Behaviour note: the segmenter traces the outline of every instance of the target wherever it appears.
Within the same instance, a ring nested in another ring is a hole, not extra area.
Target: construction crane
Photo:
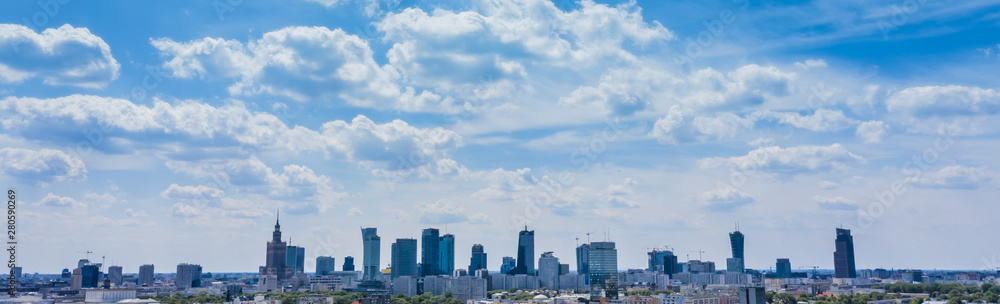
[[[812,273],[812,277],[814,277],[816,276],[818,272],[817,269],[820,267],[816,266],[801,266],[797,268],[800,269],[806,269],[811,268],[813,269]]]
[[[691,251],[688,253],[695,252],[699,253],[699,261],[703,260],[702,259],[702,254],[707,252],[703,250],[699,250],[695,251]]]
[[[86,258],[89,262],[89,254],[92,253],[93,253],[93,251],[87,250],[85,251],[77,251],[77,253],[86,253]]]

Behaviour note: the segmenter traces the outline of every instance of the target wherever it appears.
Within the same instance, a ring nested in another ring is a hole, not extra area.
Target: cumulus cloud
[[[110,130],[99,134],[103,137],[117,137],[134,140],[136,145],[154,145],[179,141],[200,142],[207,146],[235,147],[246,154],[268,149],[296,152],[321,152],[327,158],[362,163],[381,163],[390,171],[415,168],[434,167],[451,163],[447,152],[463,145],[461,137],[456,133],[439,127],[425,129],[414,127],[401,120],[378,124],[364,116],[358,116],[349,122],[338,120],[326,122],[317,131],[300,126],[288,126],[273,114],[252,111],[239,104],[216,107],[188,100],[173,104],[157,100],[150,106],[136,105],[126,100],[84,95],[72,95],[65,97],[46,99],[10,97],[0,100],[0,108],[5,114],[0,120],[0,126],[11,132],[31,134],[40,130],[49,130],[46,135],[53,136],[63,132],[70,138],[78,136],[80,130]],[[71,123],[72,128],[51,130],[52,125],[62,126]],[[303,176],[301,182],[308,182],[310,178]],[[110,145],[106,143],[95,148],[100,149]],[[288,168],[294,172],[300,168]]]
[[[766,97],[786,96],[792,91],[792,81],[798,76],[794,73],[782,71],[775,66],[762,66],[754,64],[750,64],[738,68],[724,75],[711,67],[693,72],[687,81],[688,90],[682,93],[682,102],[694,108],[727,108],[740,109],[762,104]]]
[[[59,207],[64,207],[85,208],[87,205],[70,197],[59,196],[49,193],[39,201],[36,205],[40,206]]]
[[[424,224],[444,224],[464,222],[470,218],[463,213],[463,209],[453,202],[442,200],[440,200],[433,203],[419,202],[415,207],[415,209],[420,218],[420,222]]]
[[[186,200],[195,199],[218,199],[224,196],[224,192],[218,189],[201,185],[195,186],[180,186],[176,184],[171,184],[167,189],[160,194],[162,197],[170,199],[182,199]]]
[[[627,70],[615,69],[610,71],[601,78],[599,86],[583,86],[560,98],[559,103],[565,105],[590,104],[610,114],[618,116],[626,116],[651,108],[652,99],[657,98],[663,87],[674,85],[680,81],[663,71],[646,67],[635,70]]]
[[[862,122],[858,127],[855,134],[862,139],[863,139],[864,143],[880,143],[889,135],[890,127],[885,122],[872,120],[873,121]]]
[[[841,110],[817,109],[812,115],[802,115],[798,113],[790,112],[775,112],[766,110],[754,113],[754,116],[767,119],[774,119],[781,123],[808,130],[815,132],[826,132],[837,131],[845,129],[852,125],[857,123],[854,119],[847,118]]]
[[[830,210],[839,210],[852,211],[858,209],[858,204],[854,201],[850,199],[840,196],[835,197],[831,197],[815,196],[814,200],[821,209]]]
[[[93,34],[86,28],[76,28],[68,24],[57,28],[50,28],[38,33],[26,26],[13,24],[0,24],[0,45],[9,46],[0,49],[0,83],[17,84],[32,78],[40,78],[45,85],[64,85],[88,88],[102,88],[117,78],[120,66],[111,54],[110,46],[101,38]]]
[[[890,113],[900,114],[910,127],[908,131],[929,134],[934,134],[946,129],[950,134],[959,135],[991,134],[1000,131],[1000,126],[997,122],[1000,117],[1000,90],[957,85],[947,86],[933,86],[911,87],[892,94],[886,99],[885,104]]]
[[[864,158],[850,152],[840,143],[827,146],[814,146],[810,145],[782,148],[778,146],[760,147],[751,151],[747,155],[725,158],[707,158],[699,161],[702,167],[708,168],[726,164],[744,171],[760,170],[777,173],[789,173],[793,174],[833,170],[843,170],[854,164],[862,164],[866,162]]]
[[[167,59],[163,66],[173,77],[188,78],[195,76],[217,78],[238,79],[228,89],[230,94],[236,96],[250,96],[264,94],[285,97],[300,101],[340,99],[357,106],[415,111],[435,109],[443,98],[429,91],[418,91],[412,87],[401,85],[401,75],[391,66],[382,66],[375,62],[371,48],[365,40],[338,29],[330,29],[323,27],[289,27],[263,34],[262,38],[243,43],[233,40],[225,40],[210,37],[186,42],[177,42],[167,38],[152,39],[151,44]]]
[[[34,150],[15,148],[2,148],[0,152],[0,170],[3,174],[27,181],[38,183],[45,183],[67,181],[76,181],[85,180],[87,171],[86,167],[82,161],[61,151],[48,149]]]
[[[905,173],[915,175],[905,179],[905,182],[923,188],[937,188],[973,190],[996,183],[998,175],[982,167],[973,167],[957,165],[951,165],[943,168],[937,171],[923,172],[911,170]]]
[[[684,122],[684,116],[679,106],[675,105],[670,108],[670,109],[668,114],[664,117],[658,119],[654,124],[652,131],[647,134],[647,136],[657,139],[660,143],[677,143],[675,132]]]
[[[824,59],[808,59],[802,62],[797,62],[793,65],[801,69],[806,70],[817,68],[824,68],[828,66]]]
[[[756,202],[756,199],[752,196],[732,187],[721,187],[702,193],[700,197],[703,202],[703,206],[712,211],[721,212],[731,212],[739,208]]]

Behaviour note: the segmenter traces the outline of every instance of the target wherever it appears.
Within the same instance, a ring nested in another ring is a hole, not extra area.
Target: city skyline
[[[267,264],[262,254],[279,208],[284,243],[294,239],[296,271],[312,271],[317,256],[353,257],[356,270],[370,273],[389,265],[392,239],[421,237],[421,229],[432,227],[454,236],[454,258],[445,250],[445,262],[464,269],[474,243],[485,246],[489,268],[496,271],[504,257],[517,257],[518,231],[535,230],[532,256],[550,251],[563,262],[572,261],[579,243],[613,239],[620,269],[648,267],[648,248],[672,248],[680,261],[700,256],[722,268],[733,255],[731,233],[735,222],[745,236],[743,268],[769,269],[777,258],[790,258],[793,265],[833,268],[831,229],[851,229],[856,269],[899,268],[984,270],[1000,267],[1000,243],[968,238],[969,232],[994,230],[1000,192],[1000,160],[992,154],[1000,145],[1000,25],[996,21],[1000,2],[975,0],[960,3],[885,1],[756,3],[752,1],[540,0],[450,2],[435,0],[244,1],[222,8],[211,1],[178,0],[143,4],[116,0],[86,5],[62,1],[6,2],[0,12],[0,184],[17,193],[18,264],[26,272],[59,273],[83,258],[105,257],[132,274],[145,263],[167,272],[179,263],[201,264],[206,272],[252,272]],[[366,254],[358,227],[377,228],[379,251]]]

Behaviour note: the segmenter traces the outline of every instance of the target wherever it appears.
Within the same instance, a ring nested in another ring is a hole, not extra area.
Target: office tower
[[[715,263],[710,261],[690,260],[685,265],[687,272],[694,273],[712,273],[716,271]]]
[[[618,293],[617,252],[614,242],[590,242],[589,259],[588,267],[590,279],[590,293],[591,301],[599,301],[601,297],[606,297],[610,299],[618,299]]]
[[[137,282],[138,286],[154,286],[154,266],[151,264],[145,264],[140,266],[139,271],[139,276]]]
[[[298,268],[297,262],[298,260],[298,249],[299,247],[291,245],[286,245],[286,266],[292,269],[292,273],[296,275]],[[292,242],[290,240],[288,243]]]
[[[82,275],[82,268],[77,268],[75,269],[74,269],[71,275],[70,284],[70,289],[77,290],[82,288],[82,280],[83,282]]]
[[[304,247],[300,246],[297,247],[296,262],[296,266],[295,273],[301,274],[304,273],[304,269],[305,251]]]
[[[440,274],[451,275],[455,269],[455,262],[454,258],[455,254],[455,242],[454,235],[450,234],[446,234],[440,237],[439,248],[439,256]]]
[[[182,263],[177,265],[177,271],[175,281],[175,287],[179,290],[184,290],[184,289],[201,287],[202,269],[201,265]]]
[[[122,276],[122,272],[123,268],[120,266],[110,266],[108,269],[108,278],[111,284],[114,284],[115,287],[120,287],[123,281]]]
[[[791,266],[789,258],[779,258],[776,262],[776,276],[779,278],[791,278]]]
[[[412,238],[399,238],[392,244],[391,251],[391,277],[396,278],[402,276],[409,276],[414,277],[418,275],[417,268],[417,240]]]
[[[856,278],[855,258],[854,253],[853,238],[851,235],[850,230],[846,229],[836,228],[836,241],[835,239],[836,248],[834,254],[835,278]]]
[[[767,304],[766,300],[765,291],[765,287],[739,287],[739,304]]]
[[[559,275],[562,275],[569,274],[569,264],[559,264]]]
[[[744,272],[745,268],[742,259],[736,258],[727,258],[726,261],[726,268],[728,272]]]
[[[525,229],[519,233],[519,238],[517,252],[516,267],[508,274],[522,274],[535,275],[534,258],[534,231],[529,231],[525,225]]]
[[[80,268],[81,270],[81,288],[97,288],[100,281],[101,277],[100,267],[96,264],[87,264]]]
[[[84,265],[90,264],[90,261],[87,259],[80,259],[78,262],[78,267],[76,268],[80,268],[82,269]],[[89,254],[89,251],[88,252]]]
[[[377,228],[362,228],[363,246],[363,268],[362,268],[364,280],[375,280],[379,272],[380,258],[380,238],[377,234]]]
[[[577,273],[582,274],[587,274],[589,267],[589,253],[590,245],[585,243],[577,247],[576,251]]]
[[[68,268],[64,268],[61,274],[61,277],[60,277],[63,281],[67,281],[72,277],[72,273]]]
[[[739,226],[736,226],[736,231],[730,232],[729,235],[729,244],[733,250],[733,259],[740,259],[731,262],[727,260],[726,263],[726,270],[734,272],[743,272],[743,266],[746,260],[743,257],[743,234],[740,230]],[[733,267],[729,267],[731,263]],[[739,268],[734,268],[737,266]]]
[[[474,244],[472,247],[472,252],[470,264],[469,269],[468,268],[469,273],[474,274],[477,270],[482,269],[487,269],[487,255],[484,251],[484,247],[480,244]]]
[[[663,257],[670,251],[654,249],[647,253],[648,258],[647,265],[647,270],[650,271],[662,272],[663,266]]]
[[[328,256],[320,256],[316,258],[316,268],[315,273],[317,276],[326,275],[330,273],[335,271],[335,258]]]
[[[873,270],[872,276],[878,278],[882,279],[886,279],[890,278],[890,272],[887,270],[883,268],[877,268]]]
[[[558,258],[553,256],[553,252],[546,252],[541,255],[538,264],[538,276],[541,286],[542,287],[546,287],[550,289],[559,290],[559,277],[560,267]]]
[[[342,267],[343,272],[344,271],[355,271],[354,260],[355,259],[351,256],[346,256],[344,259],[344,263]]]
[[[516,266],[516,258],[507,256],[502,258],[502,264],[500,270],[501,273],[506,274],[512,271]]]
[[[440,260],[440,241],[439,230],[434,228],[428,228],[423,230],[421,240],[421,269],[420,276],[432,276],[440,274],[441,269]]]
[[[281,235],[279,219],[276,216],[276,223],[274,226],[274,230],[272,233],[272,240],[267,243],[266,262],[265,266],[259,267],[259,276],[272,275],[276,276],[277,280],[282,281],[291,276],[291,269],[287,265],[287,244],[281,241]]]
[[[668,275],[672,275],[681,272],[681,269],[678,263],[678,257],[671,252],[673,251],[668,251],[663,257],[663,273]]]

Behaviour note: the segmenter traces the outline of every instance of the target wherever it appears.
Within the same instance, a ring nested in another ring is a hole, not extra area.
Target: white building
[[[136,299],[136,289],[85,289],[85,303],[115,303],[122,300],[132,299]]]

